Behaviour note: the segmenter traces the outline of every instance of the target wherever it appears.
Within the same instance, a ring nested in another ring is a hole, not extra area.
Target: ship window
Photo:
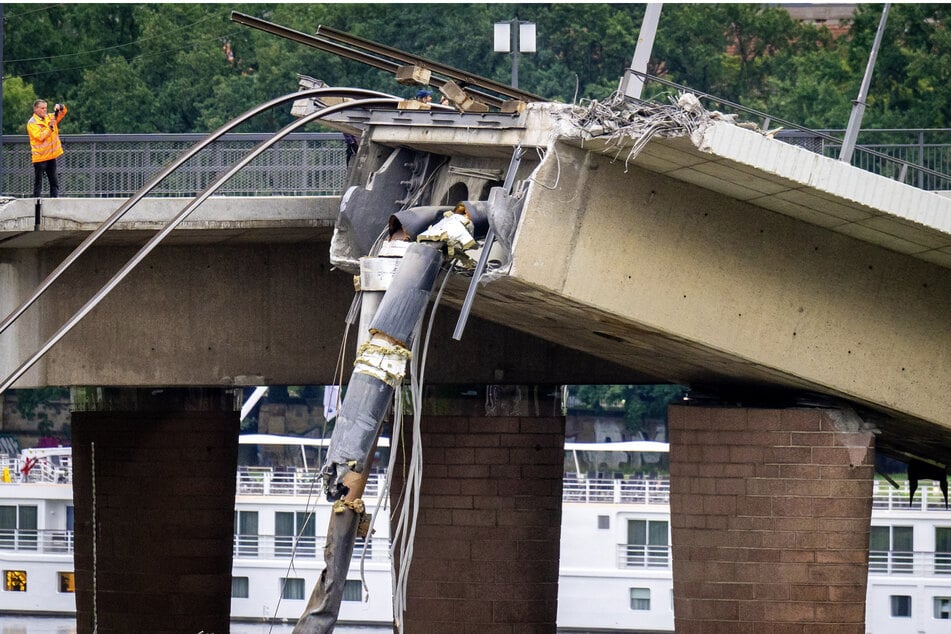
[[[362,582],[359,580],[347,580],[344,585],[342,601],[355,601],[357,602],[362,601]]]
[[[316,540],[315,523],[313,514],[308,512],[275,512],[275,555],[289,557],[293,553],[299,556],[316,556]]]
[[[249,577],[232,577],[232,581],[231,598],[249,598]]]
[[[19,506],[11,505],[9,506],[0,506],[0,549],[17,550],[37,550],[38,542],[37,520],[38,514],[36,505],[25,505]]]
[[[951,574],[951,527],[935,527],[935,573],[940,574]]]
[[[891,616],[894,617],[903,617],[901,618],[911,617],[911,597],[908,595],[890,595],[891,611]]]
[[[625,546],[624,565],[629,568],[634,567],[665,568],[669,566],[669,530],[667,521],[628,520],[627,542]]]
[[[75,593],[75,576],[73,572],[58,572],[59,592],[62,593]]]
[[[933,597],[934,607],[934,618],[942,620],[951,620],[951,597],[941,597],[937,596]]]
[[[650,610],[650,588],[630,588],[630,604],[631,610],[640,610],[638,611]]]
[[[606,515],[599,515],[597,519],[598,525],[598,529],[604,530],[610,528],[610,517]]]
[[[27,575],[26,571],[20,570],[4,570],[4,590],[14,592],[26,592],[27,588]]]
[[[872,526],[870,534],[869,564],[870,572],[883,573],[912,573],[914,556],[913,535],[913,530],[911,526]]]
[[[282,598],[290,600],[304,600],[304,579],[300,578],[282,578],[281,582],[282,586]]]
[[[235,536],[235,548],[234,555],[240,557],[256,557],[258,554],[258,513],[255,511],[235,511],[235,526],[234,530]]]

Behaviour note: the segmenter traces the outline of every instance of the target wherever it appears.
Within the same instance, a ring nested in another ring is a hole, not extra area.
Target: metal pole
[[[511,21],[512,29],[511,37],[513,58],[512,67],[512,88],[518,88],[518,59],[520,42],[518,33],[519,21],[517,17]]]
[[[858,98],[854,101],[848,125],[841,149],[839,160],[850,163],[865,110],[865,103],[877,55],[885,28],[890,4],[885,3],[881,17],[859,93]]]
[[[0,195],[2,195],[4,190],[3,185],[3,170],[2,157],[4,154],[2,149],[3,139],[3,80],[4,76],[3,69],[3,58],[4,36],[5,27],[4,6],[0,1]]]
[[[652,50],[661,11],[662,3],[648,3],[646,8],[636,47],[630,68],[635,71],[646,74],[648,64]],[[627,97],[640,100],[645,80],[642,76],[631,73],[625,73],[621,92]]]

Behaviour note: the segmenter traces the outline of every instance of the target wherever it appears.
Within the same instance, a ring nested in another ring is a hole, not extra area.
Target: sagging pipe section
[[[366,516],[361,498],[380,427],[393,398],[395,388],[402,382],[413,341],[413,334],[425,310],[443,260],[442,243],[430,242],[409,245],[370,325],[371,339],[361,346],[331,439],[323,474],[328,499],[335,502],[325,547],[325,567],[294,630],[293,634],[322,634],[332,632],[337,619],[356,536]]]
[[[445,258],[465,265],[472,262],[466,252],[477,245],[477,236],[484,235],[488,225],[485,203],[464,201],[453,207],[418,207],[395,213],[389,220],[389,244],[410,241],[369,325],[369,340],[360,345],[347,391],[340,409],[322,472],[327,498],[334,503],[334,513],[329,524],[325,550],[325,567],[294,630],[293,634],[323,634],[332,632],[336,622],[356,537],[368,523],[361,498],[380,429],[396,388],[403,382],[406,366],[411,357],[414,334],[427,306],[439,271]],[[361,262],[361,285],[365,266],[370,262]]]
[[[348,492],[342,478],[348,470],[362,473],[395,389],[404,379],[406,363],[409,359],[413,332],[429,300],[443,257],[438,244],[415,243],[408,246],[389,288],[384,295],[370,325],[371,339],[361,347],[332,436],[323,475],[328,499],[332,501],[343,497]]]

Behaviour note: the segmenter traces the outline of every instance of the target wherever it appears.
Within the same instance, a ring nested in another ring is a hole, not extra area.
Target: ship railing
[[[898,482],[898,488],[883,480],[875,480],[873,484],[873,508],[878,510],[927,511],[938,511],[951,510],[946,505],[944,495],[939,487],[929,481],[920,482],[913,499],[911,499],[909,481]]]
[[[912,577],[951,577],[951,552],[905,551],[873,551],[869,551],[869,575],[906,575]]]
[[[238,470],[236,491],[238,495],[262,496],[277,495],[322,497],[322,482],[320,470],[315,468],[281,467],[261,467],[241,466]],[[364,494],[364,499],[375,499],[384,483],[384,473],[375,471],[370,474]]]
[[[268,560],[278,559],[315,560],[323,561],[326,538],[322,536],[268,535],[258,534],[235,534],[233,544],[233,556],[237,559]],[[389,561],[389,540],[382,536],[368,539],[358,538],[354,546],[353,561],[359,561],[366,551],[366,562],[382,562]]]
[[[72,554],[74,550],[74,533],[70,530],[43,530],[21,529],[1,529],[0,534],[0,550],[9,551],[48,554]]]
[[[68,459],[58,466],[46,458],[41,458],[24,473],[25,460],[22,456],[12,457],[1,455],[0,460],[0,482],[20,483],[55,484],[66,484],[71,483],[72,472]]]
[[[640,478],[625,477],[619,473],[617,477],[579,476],[574,473],[566,473],[563,485],[563,500],[571,502],[629,504],[669,504],[670,483],[668,479]]]
[[[659,545],[617,544],[618,567],[622,569],[671,569],[671,546]]]

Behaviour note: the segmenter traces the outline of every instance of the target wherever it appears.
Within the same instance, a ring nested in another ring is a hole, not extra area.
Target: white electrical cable
[[[393,599],[394,619],[399,634],[403,634],[403,616],[406,606],[406,586],[413,555],[413,546],[419,511],[423,461],[421,433],[422,389],[424,382],[426,361],[435,315],[449,277],[448,271],[434,300],[427,328],[425,338],[420,337],[423,319],[418,322],[414,339],[413,352],[410,363],[410,374],[411,394],[413,410],[412,451],[408,473],[405,480],[400,516],[395,531],[391,548],[395,549],[397,542],[400,546],[399,575],[394,577]],[[395,417],[391,443],[391,465],[394,464],[395,451],[392,446],[397,437]],[[400,411],[400,426],[402,431],[402,419]],[[422,344],[422,355],[418,352]]]

